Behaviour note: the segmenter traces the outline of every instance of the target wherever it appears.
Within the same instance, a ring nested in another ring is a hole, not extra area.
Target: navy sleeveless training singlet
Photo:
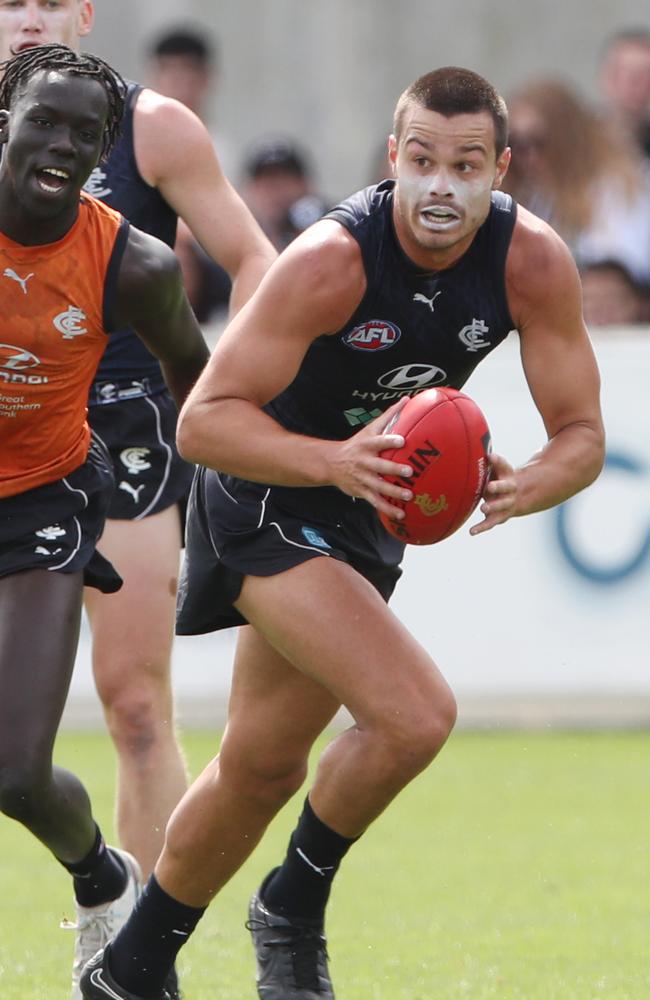
[[[505,284],[505,263],[516,218],[516,204],[509,195],[493,191],[490,212],[465,254],[449,269],[426,272],[407,258],[397,241],[392,216],[395,181],[389,179],[354,194],[324,216],[342,224],[360,244],[367,280],[366,294],[350,320],[337,334],[320,336],[308,349],[295,380],[264,409],[289,430],[316,437],[340,440],[350,436],[400,398],[438,385],[461,388],[479,362],[504,340],[514,325],[508,307]]]
[[[425,272],[406,257],[399,244],[393,226],[394,181],[385,181],[353,195],[325,216],[342,224],[360,244],[368,287],[352,318],[338,332],[319,337],[311,344],[292,383],[265,406],[265,410],[291,432],[333,440],[344,440],[387,409],[395,400],[438,385],[460,388],[483,357],[504,340],[514,325],[508,307],[505,283],[506,260],[516,218],[516,205],[509,196],[493,192],[489,215],[463,256],[449,269]],[[186,553],[179,589],[177,633],[198,634],[246,622],[234,606],[246,576],[274,576],[310,559],[332,557],[346,561],[388,601],[400,574],[405,544],[386,531],[369,502],[350,496],[333,486],[295,487],[263,484],[199,467],[190,496]]]
[[[135,157],[133,119],[136,102],[143,88],[138,83],[129,82],[124,115],[119,139],[106,161],[98,165],[93,171],[84,187],[87,192],[123,214],[133,226],[160,239],[173,249],[176,237],[177,216],[156,188],[148,185],[139,173]],[[99,365],[95,382],[95,392],[101,396],[101,385],[106,382],[115,383],[142,382],[142,395],[149,395],[163,390],[165,385],[158,361],[147,349],[133,329],[125,328],[111,333],[105,353]]]

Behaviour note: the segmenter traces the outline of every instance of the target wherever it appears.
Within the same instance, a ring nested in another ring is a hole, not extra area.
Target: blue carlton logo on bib
[[[311,545],[322,548],[332,548],[325,540],[319,532],[312,528],[306,527],[301,528],[304,537]]]

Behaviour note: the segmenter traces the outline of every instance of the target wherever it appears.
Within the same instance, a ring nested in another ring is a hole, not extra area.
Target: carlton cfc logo
[[[371,351],[379,351],[388,349],[395,345],[401,337],[401,330],[389,321],[373,320],[356,327],[342,337],[342,342],[347,346],[356,350]]]
[[[87,318],[83,311],[77,307],[70,305],[67,310],[59,314],[54,318],[53,322],[56,329],[63,334],[63,339],[69,340],[86,333],[87,329],[81,325]]]

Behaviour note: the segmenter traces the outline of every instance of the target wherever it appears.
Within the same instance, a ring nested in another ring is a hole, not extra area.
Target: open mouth
[[[37,183],[40,189],[49,194],[56,194],[65,188],[70,181],[70,176],[67,171],[59,168],[51,167],[37,169],[36,174]]]
[[[459,221],[460,216],[455,210],[445,206],[432,206],[426,208],[421,211],[421,216],[425,224],[438,227],[441,226],[451,225]]]

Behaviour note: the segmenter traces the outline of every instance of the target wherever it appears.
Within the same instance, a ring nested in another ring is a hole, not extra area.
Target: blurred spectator
[[[509,101],[512,162],[503,187],[523,205],[552,224],[572,249],[580,266],[604,259],[619,260],[640,284],[650,285],[650,174],[639,152],[609,122],[605,122],[568,87],[555,80],[532,83],[518,91]]]
[[[155,38],[148,48],[146,79],[149,86],[163,95],[177,100],[192,110],[204,123],[210,132],[226,175],[230,177],[235,165],[231,142],[222,133],[220,129],[215,129],[210,110],[214,105],[220,79],[219,60],[217,43],[204,28],[191,29],[185,26],[169,29]]]
[[[617,260],[603,260],[591,264],[582,269],[581,274],[583,293],[583,309],[586,323],[589,327],[619,325],[631,325],[646,321],[645,299],[642,292],[627,269]]]
[[[203,120],[205,116],[205,102],[211,88],[216,85],[216,60],[214,43],[208,40],[205,35],[183,28],[169,30],[155,39],[148,51],[148,82],[153,89],[186,105]]]
[[[322,218],[330,207],[320,195],[309,194],[301,197],[291,204],[286,216],[286,227],[285,232],[288,243],[315,222]]]
[[[249,150],[244,163],[244,179],[241,193],[258,222],[277,249],[282,250],[297,235],[322,216],[327,209],[326,203],[314,190],[312,173],[304,152],[287,137],[278,136],[260,139]]]
[[[185,105],[208,125],[207,102],[214,97],[218,81],[218,54],[216,44],[203,29],[194,30],[185,26],[178,26],[167,30],[155,38],[148,49],[146,80],[152,89]],[[199,322],[207,322],[217,313],[227,311],[231,286],[227,273],[208,256],[192,235],[188,227],[179,220],[175,251],[180,261],[188,297]],[[232,158],[227,141],[210,127],[210,131],[220,161],[226,174]]]
[[[606,42],[600,68],[600,88],[606,110],[639,146],[646,157],[650,157],[650,30],[641,28],[622,31],[610,37]]]

